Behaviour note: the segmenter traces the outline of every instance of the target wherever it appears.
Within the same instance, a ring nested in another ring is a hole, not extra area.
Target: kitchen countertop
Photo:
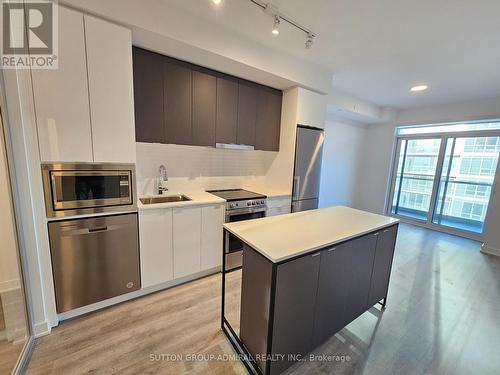
[[[224,228],[270,260],[275,263],[345,241],[398,223],[398,219],[371,213],[343,206],[338,206],[308,211],[224,224]]]
[[[137,204],[138,210],[143,210],[165,208],[169,208],[189,206],[197,206],[215,204],[223,204],[227,202],[223,199],[214,195],[201,190],[197,191],[185,191],[181,192],[175,191],[168,191],[162,196],[177,195],[184,195],[192,199],[189,201],[185,201],[164,203],[142,204],[139,199]],[[144,196],[140,196],[139,198],[150,197],[160,197],[163,195],[148,195]]]

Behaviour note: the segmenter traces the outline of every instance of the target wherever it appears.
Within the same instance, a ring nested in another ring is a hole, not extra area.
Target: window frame
[[[483,241],[484,234],[488,219],[488,214],[498,181],[500,168],[500,155],[493,177],[492,189],[488,203],[485,207],[486,213],[482,233],[476,233],[447,226],[439,224],[433,223],[432,219],[435,210],[438,197],[439,182],[441,178],[444,158],[446,153],[446,143],[449,138],[488,137],[500,137],[500,129],[471,130],[455,132],[444,132],[413,134],[399,134],[397,129],[408,126],[398,126],[395,130],[395,145],[392,156],[390,174],[386,194],[385,205],[384,209],[386,215],[400,219],[401,221],[426,227],[439,231],[464,237],[479,241]],[[435,175],[429,211],[426,220],[412,218],[398,214],[393,214],[392,209],[397,177],[397,169],[401,146],[403,140],[407,141],[417,139],[435,139],[441,137],[441,142]],[[414,127],[434,126],[439,124],[424,124],[411,126]],[[500,122],[500,120],[490,120],[488,121],[480,121],[484,123]],[[486,139],[483,152],[487,153],[486,147],[487,141]],[[474,152],[476,148],[476,141],[472,147]],[[500,139],[495,147],[499,148]],[[472,121],[468,123],[481,123]],[[453,125],[449,123],[441,125]]]

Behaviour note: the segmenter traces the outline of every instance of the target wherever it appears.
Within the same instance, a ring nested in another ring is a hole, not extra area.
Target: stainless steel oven
[[[42,164],[42,171],[47,217],[62,217],[85,214],[113,212],[135,211],[137,207],[135,199],[135,166],[131,164],[91,163],[64,163],[60,164]]]
[[[265,200],[257,200],[258,203],[252,205],[253,201],[232,202],[227,204],[225,219],[225,223],[247,220],[258,219],[266,216],[267,207]],[[226,270],[236,269],[242,266],[242,260],[243,242],[235,236],[230,233],[228,233],[225,240],[226,242],[225,252],[226,264]],[[247,206],[247,202],[250,202],[251,206]],[[228,208],[232,206],[237,208]],[[242,206],[240,209],[237,205]]]

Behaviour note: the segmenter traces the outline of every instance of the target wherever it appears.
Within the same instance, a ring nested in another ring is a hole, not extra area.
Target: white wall
[[[8,169],[7,164],[3,131],[3,127],[0,120],[0,238],[2,242],[0,249],[0,292],[13,288],[20,288],[19,277],[19,270],[17,258],[17,246],[14,217],[13,213]]]
[[[361,148],[361,162],[359,166],[359,176],[355,193],[355,205],[361,209],[377,213],[384,213],[386,189],[390,174],[391,160],[393,152],[395,129],[396,125],[392,122],[391,124],[373,125],[368,126],[364,135]]]
[[[328,116],[325,126],[325,140],[323,150],[323,154],[320,191],[320,199],[319,203],[320,207],[326,207],[338,205],[343,205],[352,207],[356,207],[356,189],[360,165],[363,161],[361,156],[364,138],[367,131],[367,126],[358,123],[336,118],[332,118]]]
[[[256,189],[265,187],[265,176],[278,153],[265,151],[251,151],[220,149],[209,147],[190,146],[166,144],[136,143],[137,157],[137,189],[139,195],[154,194],[155,180],[158,176],[158,169],[161,164],[165,165],[169,179],[166,186],[172,191],[181,192],[195,189],[198,190],[240,188]]]

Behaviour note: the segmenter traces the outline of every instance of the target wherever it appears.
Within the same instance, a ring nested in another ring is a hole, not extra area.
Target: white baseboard
[[[51,331],[51,327],[49,323],[45,321],[41,322],[40,322],[33,325],[33,334],[36,338],[44,336],[50,333]]]
[[[214,268],[203,271],[181,278],[173,280],[136,291],[115,297],[89,305],[69,311],[57,315],[60,322],[69,319],[86,314],[104,308],[141,297],[158,291],[166,289],[210,275],[221,271],[221,267]]]
[[[0,281],[0,294],[3,293],[5,293],[13,290],[20,289],[20,284],[19,279],[11,279],[13,280]]]
[[[483,243],[481,247],[481,252],[491,255],[500,256],[500,249],[494,248],[489,246],[485,243]]]

